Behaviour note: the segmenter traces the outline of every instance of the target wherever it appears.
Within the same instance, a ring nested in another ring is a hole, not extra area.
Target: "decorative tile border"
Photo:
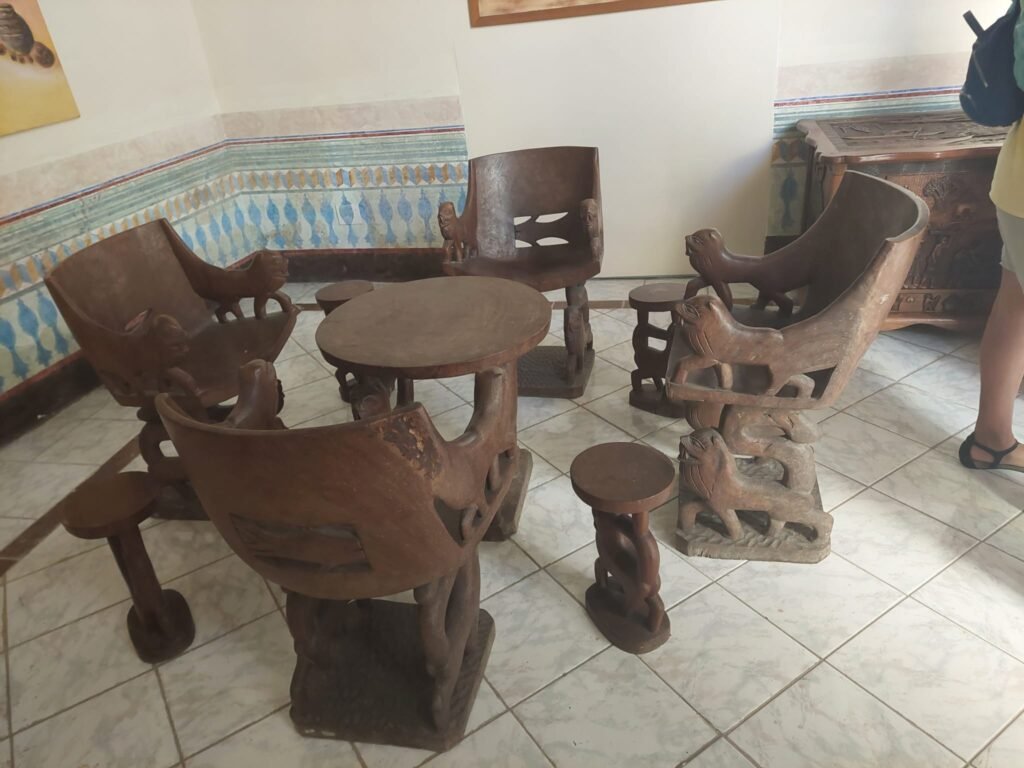
[[[93,242],[153,219],[165,216],[201,258],[224,267],[263,247],[276,248],[439,246],[441,239],[434,220],[439,203],[448,200],[464,205],[467,161],[464,131],[458,124],[417,129],[376,130],[326,134],[229,139],[0,218],[0,395],[72,354],[78,348],[41,282],[46,269]]]

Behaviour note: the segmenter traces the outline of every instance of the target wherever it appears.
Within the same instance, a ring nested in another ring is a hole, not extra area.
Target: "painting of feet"
[[[78,117],[79,113],[52,40],[36,0],[12,0],[0,4],[0,136]]]
[[[482,26],[561,18],[572,16],[614,12],[706,1],[707,0],[469,0],[471,21],[472,26]]]

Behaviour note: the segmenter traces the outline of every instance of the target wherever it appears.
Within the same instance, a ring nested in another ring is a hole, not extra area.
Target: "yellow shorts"
[[[1024,218],[1020,218],[997,208],[998,225],[1003,244],[1001,263],[1002,267],[1009,271],[1013,272],[1024,287]]]

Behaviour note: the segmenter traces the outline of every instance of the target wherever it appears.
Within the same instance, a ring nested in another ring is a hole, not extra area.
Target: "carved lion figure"
[[[743,527],[737,515],[736,510],[754,510],[766,512],[770,519],[769,535],[777,533],[788,523],[796,523],[814,530],[819,537],[831,531],[832,517],[819,511],[811,495],[795,492],[776,482],[747,477],[738,468],[733,454],[720,434],[715,429],[702,429],[680,440],[680,473],[682,483],[700,498],[685,502],[680,507],[679,525],[683,532],[692,530],[699,512],[708,508],[721,520],[729,537],[735,540],[743,537]]]
[[[594,257],[599,260],[603,257],[603,226],[601,210],[596,200],[589,198],[580,202],[580,216],[589,240],[591,252]]]
[[[721,300],[712,296],[697,296],[684,302],[673,311],[681,325],[683,336],[692,353],[678,358],[672,376],[673,384],[684,384],[690,372],[715,367],[720,387],[731,390],[733,383],[732,364],[758,365],[765,367],[770,374],[764,394],[776,395],[787,385],[793,386],[799,398],[809,396],[813,389],[813,381],[803,374],[800,368],[801,361],[787,350],[783,333],[773,328],[749,327],[737,322]]]
[[[685,294],[688,299],[695,296],[700,289],[710,285],[729,309],[733,307],[733,299],[729,283],[749,283],[760,292],[754,307],[763,310],[769,302],[775,302],[779,308],[779,317],[786,318],[792,315],[794,304],[786,293],[807,284],[810,276],[802,269],[797,270],[780,268],[780,260],[772,256],[758,257],[738,255],[728,250],[720,233],[714,229],[703,229],[685,238],[686,252],[692,266],[699,276],[688,283]]]

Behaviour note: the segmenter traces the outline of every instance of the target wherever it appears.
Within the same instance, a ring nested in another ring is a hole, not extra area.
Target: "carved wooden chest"
[[[982,127],[970,121],[961,111],[926,114],[887,114],[830,120],[804,120],[798,124],[814,154],[809,167],[803,227],[806,231],[832,196],[847,168],[881,176],[918,193],[931,208],[930,224],[902,290],[897,297],[885,327],[891,329],[922,322],[951,328],[975,326],[984,322],[999,283],[1001,242],[997,228],[995,209],[988,196],[995,162],[1007,129]]]

